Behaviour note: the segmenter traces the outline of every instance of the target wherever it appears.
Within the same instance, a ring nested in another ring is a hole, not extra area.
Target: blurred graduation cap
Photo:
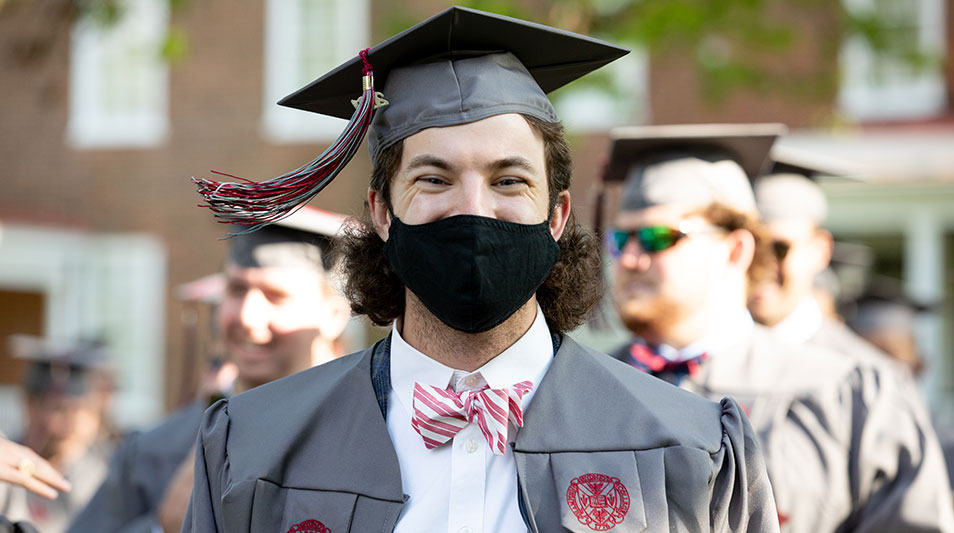
[[[228,241],[228,263],[245,268],[259,268],[268,267],[331,270],[333,266],[332,249],[334,240],[341,235],[347,219],[344,215],[307,206],[303,206],[289,216],[263,228],[259,231],[238,235]],[[201,289],[213,289],[214,278],[210,278]],[[224,280],[220,289],[224,291]]]
[[[770,156],[771,164],[766,174],[797,174],[816,181],[827,178],[853,178],[859,176],[859,170],[853,167],[847,162],[828,156],[776,143],[772,148]]]
[[[11,335],[8,340],[9,349],[14,357],[25,361],[28,365],[24,386],[28,394],[36,396],[51,394],[60,394],[70,396],[82,396],[91,390],[95,376],[111,369],[109,352],[103,342],[92,340],[67,341],[47,339],[28,335]]]
[[[770,150],[776,139],[787,130],[783,124],[701,124],[628,127],[614,129],[611,133],[610,155],[603,178],[604,184],[624,182],[621,210],[637,210],[654,205],[676,203],[702,207],[714,203],[720,203],[742,212],[755,212],[750,180],[754,180],[766,167]]]
[[[767,222],[786,219],[807,219],[817,226],[822,226],[827,216],[827,200],[819,184],[820,179],[840,178],[844,179],[858,174],[846,164],[825,156],[795,149],[780,146],[776,146],[772,149],[770,170],[755,182],[756,199],[762,219]]]
[[[225,184],[208,180],[195,180],[201,193],[220,220],[244,225],[253,230],[283,217],[321,191],[350,160],[370,127],[369,148],[373,159],[389,146],[426,128],[461,125],[504,113],[522,113],[551,123],[559,120],[546,94],[628,53],[626,49],[586,36],[501,15],[454,6],[369,49],[280,101],[280,105],[350,119],[344,133],[328,150],[312,162],[292,172],[266,182]],[[359,100],[351,102],[358,94],[358,79],[364,80]],[[383,87],[383,93],[375,93],[375,86]]]

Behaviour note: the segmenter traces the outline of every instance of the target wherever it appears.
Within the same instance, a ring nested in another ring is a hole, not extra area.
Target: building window
[[[335,140],[344,128],[344,120],[277,106],[276,102],[349,59],[368,46],[370,18],[368,0],[266,0],[266,10],[263,121],[264,135],[268,140],[279,143],[326,142]],[[360,80],[356,80],[356,97],[360,90]]]
[[[169,129],[168,108],[168,67],[161,55],[161,47],[168,28],[169,14],[169,0],[122,0],[119,4],[119,15],[115,22],[105,23],[90,16],[81,17],[73,28],[70,73],[70,105],[67,138],[70,145],[80,149],[149,147],[162,143]]]
[[[912,62],[876,54],[868,42],[857,36],[850,37],[844,44],[841,51],[841,67],[842,77],[838,99],[840,111],[854,120],[895,120],[925,118],[944,113],[946,105],[945,84],[940,60],[945,47],[945,0],[844,0],[845,8],[854,15],[876,14],[881,19],[890,21],[887,36],[897,49],[903,48],[923,54],[930,66],[918,69]]]

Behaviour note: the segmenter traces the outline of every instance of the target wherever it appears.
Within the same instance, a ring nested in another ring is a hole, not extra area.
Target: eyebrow
[[[409,171],[417,168],[429,166],[449,171],[454,171],[455,166],[445,160],[430,154],[423,154],[413,158],[408,164],[405,171]],[[494,161],[486,167],[490,170],[500,170],[508,168],[518,168],[529,171],[533,171],[536,169],[529,159],[521,156],[511,156]]]
[[[489,167],[492,170],[500,170],[508,168],[519,168],[528,171],[534,172],[535,168],[529,159],[521,156],[511,156],[493,162]]]
[[[405,170],[406,172],[417,168],[429,166],[438,168],[444,170],[453,170],[453,166],[445,160],[429,154],[424,154],[415,157],[410,161]]]

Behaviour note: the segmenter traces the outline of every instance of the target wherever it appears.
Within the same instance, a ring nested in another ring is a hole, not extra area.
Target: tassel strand
[[[356,108],[344,131],[332,145],[315,159],[295,170],[266,181],[256,182],[221,172],[211,171],[215,174],[239,180],[231,183],[193,177],[197,190],[207,203],[199,206],[210,208],[221,223],[227,223],[242,227],[242,231],[230,232],[229,236],[247,234],[289,216],[306,204],[335,178],[353,157],[363,141],[371,122],[375,108],[388,104],[381,94],[374,91],[373,74],[366,50],[359,53],[363,63],[363,95],[354,102]]]

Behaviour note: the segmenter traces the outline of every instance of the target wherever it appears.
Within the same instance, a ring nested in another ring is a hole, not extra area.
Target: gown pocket
[[[269,481],[258,479],[256,483],[251,513],[251,524],[250,531],[256,532],[295,533],[349,533],[354,513],[357,495],[352,493],[283,487]]]

